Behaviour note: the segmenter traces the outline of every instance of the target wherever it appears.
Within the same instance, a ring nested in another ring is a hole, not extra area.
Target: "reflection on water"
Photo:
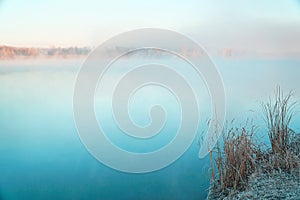
[[[81,61],[71,62],[54,63],[42,62],[34,65],[17,63],[11,64],[0,64],[0,156],[1,160],[0,171],[0,197],[4,199],[18,199],[22,198],[33,199],[75,198],[122,199],[201,199],[205,198],[209,183],[206,170],[209,164],[207,158],[199,161],[198,156],[199,147],[196,140],[183,157],[167,168],[153,173],[136,175],[118,172],[108,168],[97,161],[88,153],[80,142],[74,123],[72,109],[72,96],[74,83]],[[284,90],[294,89],[298,100],[300,95],[299,81],[300,67],[300,62],[291,60],[215,60],[225,83],[227,99],[227,118],[245,119],[249,116],[259,116],[259,113],[248,112],[250,110],[259,111],[259,102],[271,95],[275,86],[280,83]],[[132,118],[142,125],[150,121],[147,117],[143,118],[144,112],[140,97],[147,94],[154,88],[145,88],[133,101],[133,105],[138,105],[139,109],[131,107]],[[177,110],[178,106],[173,98],[166,94],[169,110],[174,109],[171,120],[165,130],[165,134],[171,134],[167,137],[162,139],[162,143],[173,137],[172,135],[178,124]],[[203,83],[199,82],[199,87],[195,91],[204,96],[200,103],[201,121],[199,135],[204,129],[205,120],[209,117],[208,112],[207,94],[203,93]],[[156,142],[146,148],[127,146],[129,150],[148,151],[158,147]],[[111,137],[113,141],[126,148],[126,142],[118,142],[117,138]],[[299,132],[300,126],[294,120],[293,127]],[[261,117],[256,117],[256,123],[262,125]],[[157,96],[161,96],[164,91],[158,91]],[[105,126],[109,127],[109,119]],[[152,101],[159,100],[153,97]],[[96,109],[96,113],[102,112]],[[259,130],[263,133],[263,127]],[[150,100],[148,104],[154,103]]]

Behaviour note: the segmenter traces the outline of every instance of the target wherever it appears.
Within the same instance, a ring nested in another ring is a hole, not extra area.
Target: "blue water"
[[[105,166],[92,157],[83,146],[77,133],[73,117],[72,102],[73,89],[76,76],[82,61],[59,61],[55,62],[39,61],[23,61],[25,62],[0,63],[0,186],[0,199],[205,199],[209,183],[208,158],[198,159],[199,146],[196,139],[186,153],[178,160],[168,167],[158,171],[146,174],[130,174],[116,171]],[[244,120],[248,117],[254,117],[260,127],[260,135],[265,131],[259,111],[259,103],[272,95],[276,85],[280,84],[284,90],[295,89],[295,100],[300,100],[300,61],[294,60],[229,60],[216,59],[215,62],[223,78],[227,97],[227,119],[236,118],[238,122]],[[300,128],[299,121],[300,117],[298,116],[292,123],[293,128],[299,132]],[[206,128],[200,126],[199,134]],[[204,116],[201,123],[205,124],[206,116]]]

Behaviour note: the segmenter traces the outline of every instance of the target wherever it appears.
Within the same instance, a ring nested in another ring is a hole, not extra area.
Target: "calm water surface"
[[[88,153],[80,141],[74,123],[72,107],[72,99],[74,83],[81,61],[59,61],[55,62],[37,61],[25,62],[0,63],[0,188],[0,199],[141,199],[205,199],[209,185],[208,158],[202,159],[198,158],[199,147],[196,139],[186,153],[178,160],[167,168],[147,174],[127,174],[110,169],[97,161]],[[264,136],[264,128],[259,111],[259,103],[273,93],[275,85],[279,84],[286,90],[294,89],[296,94],[295,99],[300,99],[300,60],[225,60],[220,59],[215,61],[223,78],[227,97],[227,119],[236,118],[238,122],[252,116],[260,127],[258,131],[260,136]],[[198,135],[205,129],[204,125],[208,115],[206,115],[207,95],[204,91],[203,100],[199,103],[203,113]],[[165,134],[172,134],[178,123],[178,118],[174,117],[169,121],[170,125],[164,130]],[[294,129],[300,132],[299,115],[292,123]],[[169,109],[178,108],[175,101],[169,105]],[[140,124],[147,123],[148,118],[140,120]],[[126,148],[127,142],[118,144]],[[142,109],[143,105],[137,105],[137,110]],[[199,84],[199,95],[203,85]],[[151,144],[149,149],[137,149],[142,151],[151,149]],[[148,94],[142,91],[140,95]],[[132,112],[134,116],[135,111],[133,107]],[[105,123],[108,127],[110,122]]]

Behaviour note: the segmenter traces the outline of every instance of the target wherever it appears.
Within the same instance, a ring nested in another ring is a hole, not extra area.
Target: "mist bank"
[[[85,58],[96,48],[90,47],[51,47],[47,48],[41,47],[16,47],[12,46],[0,45],[0,61],[12,60],[16,60],[55,59],[70,59]],[[234,59],[238,58],[273,59],[287,58],[292,59],[300,59],[300,52],[296,51],[290,51],[280,52],[272,50],[259,50],[252,51],[244,49],[229,48],[218,48],[204,47],[204,51],[200,53],[201,55],[205,56],[206,53],[213,58],[221,58]],[[171,53],[160,49],[150,48],[152,49],[146,49],[142,48],[138,51],[132,51],[131,47],[116,46],[112,46],[99,53],[99,57],[112,57],[120,55],[120,53],[125,51],[130,52],[123,57],[130,57],[131,54],[138,54],[142,58],[155,57],[164,58],[168,57],[171,58],[175,56]],[[184,48],[178,50],[182,56],[190,58],[197,57],[200,55],[195,49]]]

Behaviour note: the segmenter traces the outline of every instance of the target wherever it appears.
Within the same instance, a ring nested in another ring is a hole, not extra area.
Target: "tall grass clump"
[[[270,173],[275,170],[284,171],[289,173],[296,172],[297,177],[299,177],[300,171],[300,134],[296,134],[290,127],[292,120],[296,113],[296,108],[297,102],[292,100],[293,92],[284,95],[280,87],[278,86],[275,93],[275,97],[262,104],[263,115],[267,126],[267,132],[270,144],[270,149],[261,148],[267,145],[253,140],[258,126],[254,126],[252,122],[247,121],[245,124],[238,127],[234,125],[234,119],[230,124],[230,129],[227,122],[222,129],[215,123],[216,136],[221,129],[223,140],[219,140],[215,148],[210,153],[210,157],[212,172],[212,181],[209,199],[213,199],[224,198],[233,194],[238,190],[243,190],[248,186],[250,175],[265,173]],[[217,169],[216,173],[214,169]]]
[[[245,187],[247,183],[249,175],[254,172],[255,168],[255,156],[256,148],[253,142],[253,138],[255,131],[254,126],[248,127],[248,125],[238,127],[234,127],[228,128],[228,122],[222,132],[222,136],[223,140],[221,144],[218,141],[216,148],[215,164],[218,171],[218,180],[214,182],[214,186],[223,191],[224,189],[229,188],[233,189],[234,191],[239,190]]]
[[[295,108],[298,102],[292,101],[293,93],[291,90],[287,95],[284,95],[280,87],[278,86],[275,93],[275,98],[273,99],[270,98],[266,103],[262,103],[262,107],[265,121],[266,122],[268,135],[271,146],[272,153],[269,157],[269,162],[273,162],[271,164],[275,169],[279,169],[290,170],[299,167],[299,158],[298,160],[295,150],[291,149],[291,145],[295,136],[295,132],[290,128],[291,119],[292,120],[296,113]]]

